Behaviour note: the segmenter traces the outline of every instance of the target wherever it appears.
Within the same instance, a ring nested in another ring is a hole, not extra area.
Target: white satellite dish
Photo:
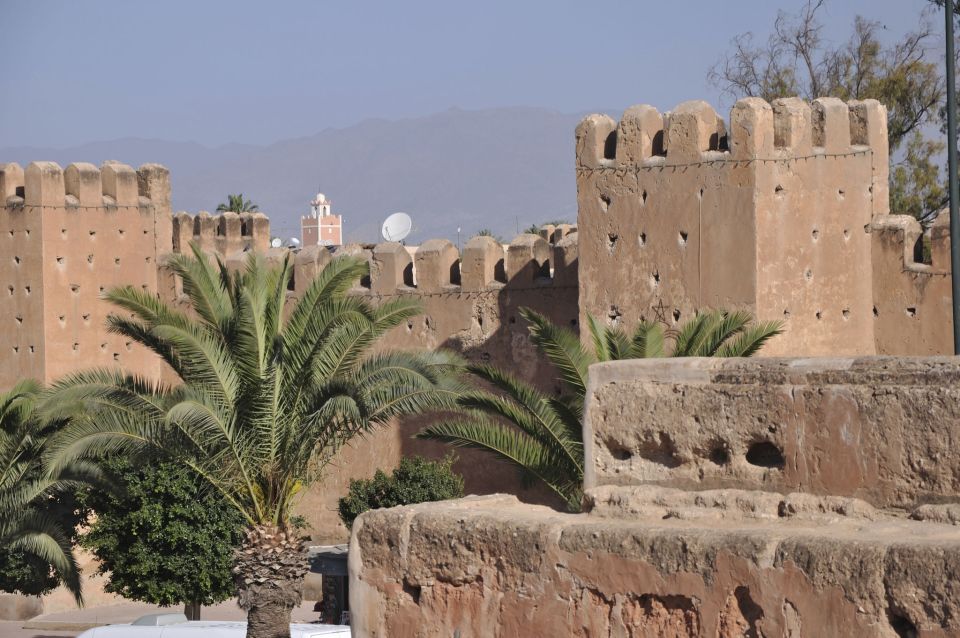
[[[292,237],[289,240],[288,245],[294,247],[296,247],[300,245],[300,241],[298,238]]]
[[[282,247],[282,240],[278,237],[276,237],[272,239],[270,244],[272,248],[278,248]]]
[[[385,240],[390,241],[401,241],[408,236],[412,228],[412,219],[406,213],[398,212],[387,217],[382,226],[382,235]]]

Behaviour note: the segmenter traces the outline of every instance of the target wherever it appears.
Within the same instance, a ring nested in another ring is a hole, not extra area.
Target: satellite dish
[[[398,212],[387,217],[382,226],[382,235],[385,240],[390,241],[401,241],[408,236],[412,228],[412,219],[406,213]]]
[[[278,248],[282,247],[282,240],[278,237],[276,237],[272,239],[270,244],[272,248]]]
[[[292,236],[289,240],[288,245],[294,247],[296,247],[300,245],[300,240]]]

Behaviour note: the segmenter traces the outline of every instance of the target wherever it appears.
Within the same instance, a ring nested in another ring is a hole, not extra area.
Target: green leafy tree
[[[235,590],[232,579],[233,552],[243,539],[243,518],[218,492],[211,490],[204,480],[181,464],[161,460],[133,463],[122,457],[106,462],[107,473],[117,490],[91,492],[88,503],[96,512],[96,519],[81,540],[82,545],[92,551],[99,561],[98,573],[109,575],[105,590],[130,599],[165,606],[184,603],[186,615],[192,620],[200,619],[200,606],[213,604],[231,597]]]
[[[245,200],[242,193],[236,194],[228,194],[226,203],[222,203],[217,206],[217,212],[234,212],[238,213],[247,212],[257,212],[260,208],[250,200]]]
[[[764,42],[748,32],[734,37],[731,47],[709,71],[708,79],[732,99],[748,96],[761,97],[769,101],[782,97],[801,96],[807,99],[830,95],[844,99],[877,99],[887,107],[890,156],[894,164],[891,174],[891,198],[893,212],[928,220],[944,203],[942,187],[938,186],[939,172],[937,156],[943,145],[924,137],[923,126],[940,121],[945,87],[933,49],[937,34],[918,17],[919,27],[892,44],[884,44],[879,35],[885,28],[881,23],[859,16],[855,19],[851,36],[845,43],[835,45],[825,40],[820,15],[826,0],[808,0],[797,15],[779,12],[771,33]]]
[[[491,230],[487,228],[485,228],[478,231],[475,236],[488,236],[494,239],[499,243],[505,243],[504,239],[500,236],[496,234]]]
[[[40,386],[33,381],[22,381],[8,392],[0,394],[0,589],[34,595],[42,594],[62,583],[74,596],[78,604],[82,604],[80,573],[72,549],[78,523],[86,518],[86,511],[81,508],[75,498],[75,491],[84,479],[95,480],[99,473],[91,466],[81,462],[65,464],[57,474],[47,475],[41,465],[41,455],[51,430],[35,417]]]
[[[248,635],[252,638],[288,636],[291,611],[302,599],[302,578],[307,569],[306,551],[291,519],[292,510],[305,485],[316,478],[343,444],[400,416],[453,408],[461,389],[459,358],[443,351],[415,353],[377,350],[379,337],[421,312],[417,301],[403,297],[374,306],[367,298],[346,294],[369,271],[366,261],[351,257],[338,257],[322,270],[295,303],[287,305],[287,287],[293,271],[289,256],[278,266],[269,266],[262,256],[251,252],[243,269],[231,273],[221,261],[215,263],[194,244],[193,255],[179,254],[170,257],[169,268],[181,281],[191,310],[189,316],[140,288],[126,286],[109,291],[105,297],[123,311],[108,318],[109,329],[155,352],[180,379],[168,386],[114,370],[91,370],[70,375],[54,385],[45,416],[69,421],[49,446],[46,459],[53,470],[77,459],[157,450],[199,475],[242,516],[246,532],[233,571],[241,605],[248,610]]]
[[[451,470],[456,457],[452,453],[440,461],[432,461],[418,456],[402,459],[399,466],[389,476],[379,469],[372,479],[351,480],[348,494],[339,500],[338,507],[341,520],[350,528],[357,517],[367,510],[463,497],[464,484],[463,478]]]
[[[518,468],[527,480],[541,482],[561,498],[572,512],[579,510],[582,494],[584,456],[581,424],[585,402],[588,366],[593,363],[613,360],[670,356],[679,357],[749,357],[756,353],[768,340],[782,331],[782,323],[774,321],[756,322],[748,312],[709,311],[697,315],[676,332],[668,331],[661,323],[642,321],[630,335],[619,328],[601,326],[591,317],[588,324],[592,349],[585,348],[573,331],[556,325],[531,309],[522,309],[521,313],[528,322],[532,341],[558,371],[566,392],[560,396],[550,396],[491,365],[470,366],[470,373],[495,391],[480,390],[464,395],[459,402],[468,417],[440,422],[420,430],[416,437],[485,451]],[[671,340],[674,346],[668,351],[667,342]]]

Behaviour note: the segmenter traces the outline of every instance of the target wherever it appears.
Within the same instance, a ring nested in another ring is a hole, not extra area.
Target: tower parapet
[[[751,97],[735,103],[727,125],[705,101],[685,102],[666,114],[649,105],[631,106],[619,122],[601,114],[584,117],[576,131],[576,162],[579,210],[581,322],[587,313],[612,322],[658,319],[677,325],[701,308],[748,308],[762,318],[786,320],[787,333],[770,343],[769,354],[862,354],[874,352],[871,280],[849,264],[863,265],[870,271],[871,249],[868,227],[872,220],[887,214],[888,149],[885,107],[874,100],[845,102],[825,97],[809,103],[793,98],[768,102]]]

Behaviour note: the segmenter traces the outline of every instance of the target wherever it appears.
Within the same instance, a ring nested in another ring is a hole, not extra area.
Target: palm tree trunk
[[[260,525],[249,529],[245,540],[236,555],[236,563],[233,571],[240,606],[248,611],[247,638],[289,638],[292,609],[302,602],[303,578],[308,568],[306,548],[297,534],[269,525]]]

